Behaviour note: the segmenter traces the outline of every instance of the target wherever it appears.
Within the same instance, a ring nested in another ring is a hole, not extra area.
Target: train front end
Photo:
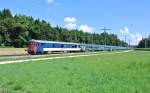
[[[33,55],[37,54],[37,42],[31,41],[28,43],[28,47],[27,52],[32,55]]]

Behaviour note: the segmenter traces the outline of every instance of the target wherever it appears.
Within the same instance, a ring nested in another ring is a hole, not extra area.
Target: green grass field
[[[0,65],[0,93],[150,93],[150,52],[146,51],[134,51],[129,53],[115,54],[111,54],[107,55],[107,54],[88,57],[71,58],[63,59],[57,59],[53,60],[41,61],[26,63]]]

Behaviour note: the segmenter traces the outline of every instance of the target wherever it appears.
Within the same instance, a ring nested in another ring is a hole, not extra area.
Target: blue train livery
[[[118,50],[122,50],[129,49],[125,47],[113,46],[98,45],[90,44],[85,44],[75,43],[63,42],[51,41],[35,40],[31,40],[30,42],[29,40],[28,50],[27,50],[29,54],[47,54],[49,52],[78,52],[83,51],[81,52],[92,51],[103,51],[108,50],[106,51]]]

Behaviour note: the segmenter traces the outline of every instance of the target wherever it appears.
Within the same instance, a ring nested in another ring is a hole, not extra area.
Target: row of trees
[[[139,42],[138,47],[139,48],[149,48],[150,46],[150,35],[148,38],[144,38]]]
[[[47,22],[43,20],[38,19],[34,19],[30,16],[20,15],[12,15],[9,9],[2,9],[4,10],[0,11],[0,46],[5,46],[22,47],[26,47],[28,41],[32,39],[43,40],[61,41],[68,42],[84,43],[88,43],[91,44],[91,43],[95,44],[99,44],[104,45],[106,40],[106,44],[108,45],[121,46],[127,46],[127,43],[124,42],[119,39],[118,39],[117,35],[113,34],[103,33],[99,34],[95,33],[91,34],[92,33],[86,33],[82,31],[76,30],[70,30],[63,28],[56,26],[58,27],[53,27]]]

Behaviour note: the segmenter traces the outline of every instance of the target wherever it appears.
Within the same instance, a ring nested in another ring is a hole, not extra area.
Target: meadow
[[[150,93],[150,52],[146,51],[133,51],[133,52],[118,54],[102,54],[94,56],[73,58],[59,59],[41,61],[25,63],[10,64],[0,65],[0,93]]]

